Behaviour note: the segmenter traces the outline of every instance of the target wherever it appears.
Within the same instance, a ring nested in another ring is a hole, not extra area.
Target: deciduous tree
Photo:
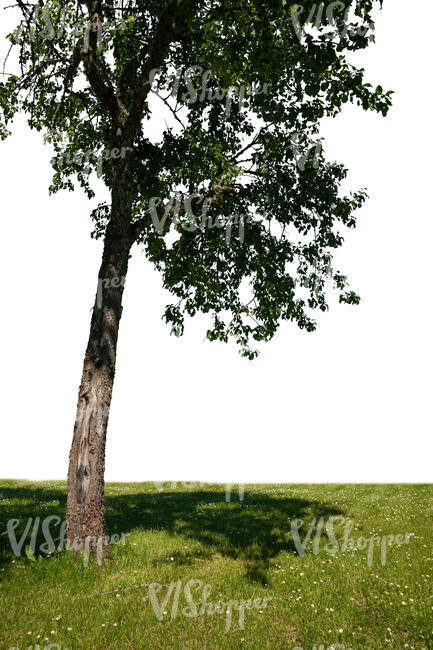
[[[26,112],[30,127],[42,132],[54,148],[52,192],[74,189],[77,182],[92,199],[95,173],[101,176],[111,193],[111,204],[100,204],[92,213],[94,236],[105,241],[82,376],[69,465],[67,513],[68,537],[72,544],[104,536],[104,472],[106,431],[113,386],[122,298],[132,247],[138,243],[161,274],[163,285],[176,298],[163,315],[176,335],[183,334],[184,314],[206,313],[210,319],[207,339],[225,341],[233,336],[243,355],[252,358],[256,353],[250,342],[271,340],[282,320],[292,321],[309,332],[315,329],[314,310],[327,310],[327,285],[336,287],[342,302],[357,303],[360,298],[346,287],[346,278],[333,267],[333,251],[343,243],[343,229],[355,227],[354,211],[366,200],[364,190],[344,197],[339,189],[347,169],[326,160],[319,136],[320,119],[337,115],[348,101],[387,115],[391,94],[364,81],[364,72],[348,62],[348,53],[365,48],[374,38],[373,11],[380,0],[344,0],[328,4],[272,0],[16,0],[17,29],[8,36],[11,48],[0,86],[0,133],[3,139],[16,112]],[[172,116],[157,140],[149,125],[153,96]]]

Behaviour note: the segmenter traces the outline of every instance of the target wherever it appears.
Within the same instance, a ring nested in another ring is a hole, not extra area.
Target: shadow
[[[142,492],[106,496],[106,526],[108,535],[118,534],[141,530],[163,530],[169,534],[200,542],[206,549],[200,553],[184,552],[170,552],[166,558],[158,559],[158,564],[165,563],[184,565],[214,557],[228,557],[240,560],[244,563],[246,574],[251,580],[262,583],[269,583],[268,571],[271,560],[283,552],[299,555],[290,533],[292,519],[303,519],[305,523],[300,532],[301,540],[305,536],[309,523],[315,518],[343,515],[342,511],[323,502],[287,497],[288,486],[279,494],[272,487],[272,494],[245,489],[244,500],[240,502],[237,494],[231,496],[231,501],[226,504],[224,486],[218,486],[216,490],[194,489],[181,491],[167,490],[160,492],[145,485]],[[21,520],[14,534],[18,541],[25,531],[28,520],[55,515],[64,520],[66,504],[66,489],[46,488],[30,485],[27,487],[0,487],[0,564],[11,561],[14,557],[9,538],[5,533],[7,521],[13,518]],[[29,527],[22,549],[22,555],[29,543],[32,531]],[[36,547],[45,541],[39,524]],[[58,535],[59,527],[52,524],[53,539]]]

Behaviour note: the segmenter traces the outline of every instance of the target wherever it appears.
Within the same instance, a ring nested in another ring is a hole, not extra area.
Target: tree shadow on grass
[[[239,560],[244,563],[246,574],[251,580],[263,583],[270,582],[267,574],[271,560],[282,552],[298,554],[290,533],[292,519],[302,519],[308,522],[315,518],[343,515],[342,511],[326,503],[288,496],[290,486],[268,494],[263,487],[260,491],[246,489],[243,502],[239,501],[237,496],[226,504],[223,486],[211,490],[207,488],[180,491],[168,490],[160,493],[155,489],[149,492],[149,486],[143,486],[143,491],[110,494],[114,489],[108,486],[106,501],[107,535],[126,533],[133,531],[164,531],[170,535],[197,541],[206,548],[199,554],[192,552],[186,553],[173,551],[153,563],[190,564],[196,561],[212,557],[227,557]],[[42,518],[55,514],[64,520],[66,503],[66,489],[44,488],[28,484],[28,487],[0,487],[0,533],[4,533],[8,519],[20,519],[20,524],[15,533],[18,541],[24,531],[29,519]],[[0,534],[0,563],[10,562],[13,556],[8,534]],[[45,541],[40,524],[36,547]],[[53,539],[58,535],[59,527],[52,526]],[[31,527],[23,547],[30,543]],[[304,538],[306,527],[300,535]]]

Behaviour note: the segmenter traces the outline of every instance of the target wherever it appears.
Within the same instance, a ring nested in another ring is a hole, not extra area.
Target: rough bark
[[[130,248],[142,229],[149,225],[148,220],[139,227],[131,225],[132,183],[127,158],[113,161],[112,200],[111,218],[106,231],[103,257],[98,279],[98,289],[93,311],[79,394],[73,439],[69,460],[67,512],[67,538],[70,549],[100,551],[107,557],[108,550],[105,538],[104,474],[106,433],[114,379],[119,323],[122,311],[122,298],[128,263]],[[146,99],[150,91],[151,71],[162,65],[171,43],[184,28],[178,0],[171,0],[159,18],[149,51],[140,52],[131,64],[126,66],[120,82],[120,97],[116,92],[111,83],[103,57],[97,51],[96,33],[91,28],[85,45],[80,41],[76,44],[76,55],[82,58],[87,79],[92,90],[100,105],[112,119],[112,150],[130,146],[139,129]],[[103,20],[101,0],[86,0],[90,21],[99,25]]]
[[[130,221],[131,211],[131,183],[127,159],[118,159],[113,165],[113,175],[111,216],[106,231],[103,256],[98,278],[98,287],[92,315],[89,339],[85,355],[81,384],[79,390],[77,410],[72,444],[69,459],[67,511],[67,537],[70,550],[101,552],[108,557],[108,548],[105,537],[104,475],[106,434],[115,372],[116,354],[119,326],[122,310],[122,298],[132,242]]]

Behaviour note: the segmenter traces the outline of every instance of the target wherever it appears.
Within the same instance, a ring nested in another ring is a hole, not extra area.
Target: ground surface
[[[107,534],[116,536],[111,547],[112,560],[100,566],[92,557],[88,564],[64,551],[44,554],[51,536],[57,546],[60,526],[52,520],[44,536],[41,524],[51,514],[64,518],[66,491],[65,482],[35,482],[0,480],[0,647],[81,649],[204,648],[282,648],[310,650],[328,649],[433,648],[433,486],[379,485],[247,485],[241,502],[237,486],[233,486],[228,504],[224,485],[107,484]],[[39,516],[38,536],[30,540]],[[367,547],[351,551],[351,544]],[[14,531],[10,519],[19,519]]]

